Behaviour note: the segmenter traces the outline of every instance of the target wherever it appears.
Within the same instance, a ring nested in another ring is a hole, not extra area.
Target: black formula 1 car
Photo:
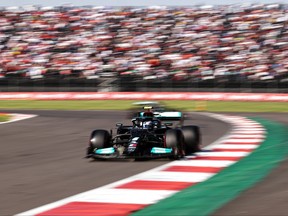
[[[113,130],[109,131],[101,129],[93,130],[90,136],[89,145],[87,149],[86,158],[100,159],[127,158],[138,160],[160,158],[180,159],[186,155],[189,155],[200,150],[200,142],[201,138],[199,127],[194,125],[182,126],[172,127],[174,123],[170,122],[163,123],[160,119],[163,118],[163,113],[160,118],[154,117],[146,117],[142,116],[134,118],[131,125],[124,125],[121,123],[116,123],[116,134],[113,136]],[[175,117],[182,118],[176,113],[174,120],[178,118]],[[170,119],[172,114],[168,113]]]

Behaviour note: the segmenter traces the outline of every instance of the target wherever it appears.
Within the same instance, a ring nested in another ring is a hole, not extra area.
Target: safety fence
[[[244,80],[240,81],[234,80],[207,80],[203,81],[179,80],[147,80],[139,79],[127,76],[128,77],[114,78],[88,79],[84,78],[54,78],[36,79],[18,78],[0,79],[0,92],[101,92],[146,92],[240,92],[245,93],[249,92],[262,93],[288,93],[288,82],[281,82],[276,80],[270,81],[252,81]]]

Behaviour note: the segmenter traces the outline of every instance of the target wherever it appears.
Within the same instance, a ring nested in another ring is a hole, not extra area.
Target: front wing
[[[150,152],[148,155],[148,153],[141,155],[139,155],[133,154],[133,152],[129,154],[124,154],[116,148],[110,147],[111,148],[95,149],[92,154],[89,154],[85,157],[87,158],[102,159],[151,159],[164,158],[168,157],[173,156],[173,152],[171,148],[167,148],[153,147]]]

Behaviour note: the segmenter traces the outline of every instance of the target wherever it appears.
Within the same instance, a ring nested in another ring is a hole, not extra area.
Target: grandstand
[[[0,9],[0,91],[130,91],[152,91],[156,88],[172,91],[210,91],[216,89],[223,91],[262,91],[288,92],[288,7],[284,4],[258,4],[248,5],[172,7],[97,7],[87,6],[79,7],[69,6],[47,7],[36,6],[22,7],[9,7]]]

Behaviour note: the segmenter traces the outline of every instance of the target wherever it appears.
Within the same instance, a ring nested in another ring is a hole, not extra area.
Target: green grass
[[[10,118],[10,116],[9,115],[0,113],[0,122],[4,122],[9,120]]]
[[[136,102],[133,100],[62,100],[43,101],[37,100],[0,100],[0,109],[30,109],[63,110],[124,110],[130,108],[132,102]],[[184,111],[198,111],[221,112],[288,112],[288,102],[253,102],[213,101],[202,102],[200,101],[171,100],[169,101],[163,101],[166,105],[175,108],[181,109]]]

